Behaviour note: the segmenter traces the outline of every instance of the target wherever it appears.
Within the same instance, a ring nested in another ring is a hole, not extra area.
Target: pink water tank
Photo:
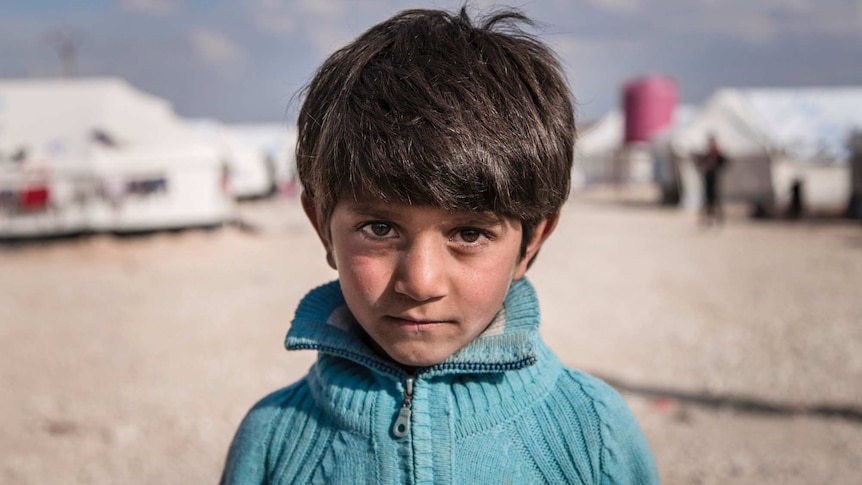
[[[678,98],[678,89],[675,81],[667,77],[656,75],[648,75],[625,83],[623,90],[623,107],[625,119],[624,142],[628,143],[649,140],[651,136],[662,129],[671,125]]]

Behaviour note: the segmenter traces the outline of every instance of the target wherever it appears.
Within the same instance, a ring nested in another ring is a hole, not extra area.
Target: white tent
[[[584,185],[613,182],[652,182],[659,174],[655,173],[660,167],[653,167],[653,157],[650,156],[649,147],[641,144],[625,147],[623,142],[625,119],[621,110],[612,110],[593,123],[582,127],[576,143],[574,168],[576,181]],[[687,105],[677,106],[674,115],[674,126],[679,126],[690,121],[697,108]]]
[[[762,203],[780,208],[788,202],[791,185],[796,181],[803,182],[806,205],[817,208],[837,208],[846,203],[849,193],[849,174],[846,162],[849,157],[848,138],[855,127],[862,127],[862,88],[794,88],[744,89],[729,88],[719,90],[709,98],[694,121],[655,143],[667,145],[656,149],[670,153],[676,164],[684,205],[691,207],[699,205],[702,194],[700,176],[695,165],[696,156],[705,151],[709,136],[714,135],[730,163],[722,178],[723,193],[727,198]]]
[[[223,169],[217,150],[196,140],[186,125],[175,115],[167,102],[137,90],[120,79],[0,80],[0,236],[7,237],[50,235],[95,230],[120,231],[142,231],[167,228],[220,224],[230,214],[232,201],[222,189]]]
[[[258,124],[233,124],[228,126],[233,134],[264,153],[274,172],[277,185],[284,191],[289,191],[293,189],[296,183],[295,148],[297,137],[297,129],[295,125],[291,125],[276,123],[260,123]]]
[[[851,176],[851,193],[847,209],[847,216],[856,219],[862,219],[862,131],[855,131],[851,137],[851,149],[852,149],[850,166]]]
[[[230,126],[211,119],[191,119],[186,121],[201,140],[217,148],[228,167],[230,176],[229,187],[230,192],[238,199],[256,198],[271,195],[274,191],[276,183],[274,169],[269,160],[266,153],[253,144],[248,142],[242,134],[238,133]]]
[[[691,124],[700,115],[700,107],[689,105],[683,105],[676,111],[673,125],[655,134],[649,142],[650,153],[654,164],[654,180],[662,190],[662,204],[678,204],[680,197],[679,182],[680,174],[675,159],[675,155],[671,150],[670,139],[675,133]]]
[[[612,110],[594,122],[581,127],[575,146],[574,165],[574,177],[578,185],[587,185],[597,183],[610,182],[616,178],[614,160],[622,144],[623,136],[624,119],[620,110]]]

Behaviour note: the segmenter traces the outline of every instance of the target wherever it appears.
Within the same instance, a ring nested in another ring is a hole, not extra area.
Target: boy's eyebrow
[[[503,221],[502,217],[492,212],[483,212],[479,213],[453,213],[453,219],[457,225],[472,226],[480,226],[487,227],[491,226],[502,225]]]
[[[358,202],[349,205],[348,210],[351,213],[355,215],[365,216],[369,216],[384,219],[393,219],[397,216],[397,212],[389,210],[383,205]]]
[[[499,215],[490,211],[486,212],[454,211],[456,212],[451,212],[452,220],[455,225],[468,226],[478,226],[489,227],[503,224],[503,218]],[[401,216],[399,212],[391,210],[384,206],[377,204],[358,202],[353,204],[348,208],[349,212],[355,215],[378,218],[386,220],[393,220],[397,219]]]

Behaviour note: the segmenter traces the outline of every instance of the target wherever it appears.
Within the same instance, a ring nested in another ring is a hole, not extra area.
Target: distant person
[[[317,359],[304,379],[263,399],[247,414],[231,445],[221,484],[331,483],[336,484],[444,483],[449,484],[553,483],[658,484],[653,454],[622,396],[600,380],[564,366],[540,338],[538,296],[524,276],[546,239],[553,233],[570,187],[575,128],[572,100],[561,66],[547,46],[517,28],[529,20],[517,12],[501,11],[476,27],[463,8],[459,14],[433,10],[407,10],[376,26],[328,58],[311,81],[298,120],[297,168],[304,191],[300,200],[339,279],[314,289],[300,302],[285,342],[289,350],[317,350]]]
[[[708,145],[706,153],[702,154],[698,160],[698,166],[703,176],[704,200],[701,221],[704,225],[710,225],[714,223],[722,223],[724,219],[724,215],[721,201],[720,178],[721,173],[727,164],[727,160],[720,148],[718,143],[716,137],[711,135],[708,140]]]
[[[803,181],[797,178],[792,183],[790,191],[790,202],[789,202],[786,214],[787,218],[792,219],[799,219],[803,214],[804,203],[803,200]]]

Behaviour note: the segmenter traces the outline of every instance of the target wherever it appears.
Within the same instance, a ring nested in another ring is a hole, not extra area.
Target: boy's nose
[[[446,292],[445,271],[445,257],[439,248],[434,248],[432,244],[415,244],[403,253],[399,261],[396,273],[394,288],[396,292],[407,296],[416,301],[425,301],[445,296]]]

